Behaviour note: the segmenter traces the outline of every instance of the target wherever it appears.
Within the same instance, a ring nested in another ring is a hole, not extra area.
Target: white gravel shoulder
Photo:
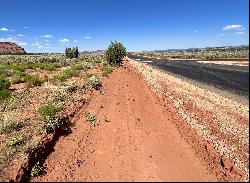
[[[221,154],[234,161],[236,166],[247,173],[249,170],[249,165],[248,160],[249,154],[248,150],[249,144],[249,105],[241,103],[218,94],[208,89],[206,89],[177,77],[168,74],[147,64],[136,61],[130,60],[130,62],[142,75],[154,91],[159,94],[165,96],[172,101],[180,117],[189,125],[196,130],[199,136],[212,143],[214,148]],[[192,103],[195,109],[201,110],[208,116],[200,116],[195,112],[186,107],[187,103]],[[215,133],[211,130],[215,126],[219,132]]]

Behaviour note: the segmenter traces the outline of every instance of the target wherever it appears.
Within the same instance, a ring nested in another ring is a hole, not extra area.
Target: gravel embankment
[[[176,109],[176,111],[183,120],[187,124],[197,131],[197,134],[202,138],[211,143],[214,149],[222,156],[224,156],[234,162],[234,165],[248,174],[249,170],[249,162],[248,164],[249,157],[249,106],[225,97],[211,91],[190,83],[146,64],[131,60],[130,62],[142,75],[155,92],[167,98],[172,101]],[[246,179],[248,179],[248,175],[246,175]]]

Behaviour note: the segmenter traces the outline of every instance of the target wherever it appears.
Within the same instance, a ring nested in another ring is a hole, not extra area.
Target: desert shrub
[[[50,71],[55,71],[57,67],[58,68],[62,66],[62,65],[58,63],[43,63],[41,64],[40,64],[39,68],[43,70]]]
[[[56,130],[57,129],[61,126],[61,122],[59,118],[47,116],[45,120],[45,122],[43,127],[44,131],[48,134],[50,133],[54,133]]]
[[[9,69],[0,68],[0,77],[5,77],[3,78],[7,77],[11,77],[12,75],[12,71]]]
[[[40,166],[39,162],[38,162],[32,167],[30,175],[32,177],[36,177],[42,174],[43,169],[41,165]]]
[[[86,88],[90,89],[94,89],[99,90],[101,87],[101,80],[99,76],[95,74],[88,74],[86,77]]]
[[[24,81],[28,83],[30,87],[31,86],[39,86],[43,84],[43,80],[39,79],[39,77],[38,76],[28,75],[24,77]]]
[[[21,77],[16,76],[11,79],[11,83],[14,84],[24,83],[25,82],[23,78]]]
[[[11,91],[7,89],[0,89],[0,101],[8,99],[11,95]]]
[[[120,65],[122,63],[122,59],[126,56],[126,49],[123,45],[122,43],[115,42],[111,42],[111,44],[108,48],[106,52],[106,54],[107,62],[112,65]]]
[[[11,64],[10,66],[9,64],[7,68],[13,70],[23,72],[26,70],[26,66],[20,64],[20,65],[15,64]]]
[[[76,68],[72,68],[68,69],[58,74],[56,77],[59,81],[65,81],[65,80],[70,78],[74,76],[78,76],[80,74],[80,70],[79,70]]]
[[[9,147],[16,146],[23,144],[25,140],[25,137],[21,134],[22,135],[17,135],[11,138],[6,140],[5,145],[5,146]]]
[[[96,122],[96,116],[95,116],[90,113],[86,113],[86,119],[88,123],[89,121],[89,124],[95,126]]]
[[[77,65],[72,66],[72,69],[77,71],[81,70],[85,68],[83,65],[79,64]]]
[[[10,82],[8,80],[1,77],[0,78],[0,91],[1,89],[5,89],[9,88],[10,84]]]
[[[38,111],[46,120],[46,116],[47,117],[53,118],[55,115],[58,109],[51,103],[47,103],[49,104],[46,104],[42,106],[38,109]]]
[[[108,65],[104,65],[102,69],[102,75],[107,77],[113,70],[113,68],[112,67]]]
[[[0,101],[4,100],[10,97],[11,96],[11,92],[8,88],[10,87],[10,82],[8,80],[1,77],[0,78]]]
[[[74,48],[75,47],[71,48],[66,48],[65,50],[65,54],[66,58],[72,59],[73,58],[78,58],[79,56],[79,54],[78,47]]]
[[[18,98],[13,96],[13,97],[10,98],[7,103],[7,109],[12,110],[17,108],[20,104],[21,103],[19,99]]]
[[[13,131],[17,130],[22,127],[20,123],[17,123],[14,121],[13,120],[10,116],[3,116],[5,117],[1,120],[0,127],[0,134],[4,134],[13,132]]]

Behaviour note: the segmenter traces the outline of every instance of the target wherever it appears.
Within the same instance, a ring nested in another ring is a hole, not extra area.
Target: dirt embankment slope
[[[237,101],[232,96],[228,98],[225,96],[223,92],[210,89],[199,83],[174,76],[170,73],[151,67],[153,66],[138,62],[132,61],[130,62],[145,79],[150,86],[167,105],[166,106],[165,110],[169,110],[172,102],[173,111],[182,119],[173,121],[184,139],[192,146],[198,156],[201,157],[208,166],[211,171],[215,172],[220,181],[230,181],[249,180],[249,106],[248,102],[242,101],[243,102]]]
[[[33,179],[30,181],[217,181],[217,177],[213,174],[208,172],[206,168],[196,156],[191,148],[183,139],[173,124],[173,120],[180,120],[170,106],[168,112],[164,112],[163,107],[157,98],[140,75],[126,62],[125,66],[114,71],[111,76],[103,81],[103,88],[102,92],[94,92],[92,99],[88,101],[88,106],[77,115],[73,121],[74,125],[72,134],[61,138],[54,147],[54,151],[47,159],[44,164],[47,173],[42,176]],[[85,114],[89,112],[97,117],[97,125],[93,128],[86,121]]]

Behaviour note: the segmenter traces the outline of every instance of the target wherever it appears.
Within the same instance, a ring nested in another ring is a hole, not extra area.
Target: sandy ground
[[[94,92],[92,97],[88,101],[88,105],[80,111],[73,121],[74,126],[70,135],[60,138],[56,144],[53,151],[45,161],[46,173],[42,176],[33,179],[30,181],[219,181],[214,173],[208,172],[207,168],[195,154],[195,153],[188,143],[183,139],[174,124],[175,120],[180,120],[171,103],[162,105],[154,93],[148,86],[142,77],[127,63],[124,67],[118,69],[112,73],[110,77],[103,80],[103,90]],[[89,125],[84,114],[88,112],[96,115],[97,123],[95,127]]]

